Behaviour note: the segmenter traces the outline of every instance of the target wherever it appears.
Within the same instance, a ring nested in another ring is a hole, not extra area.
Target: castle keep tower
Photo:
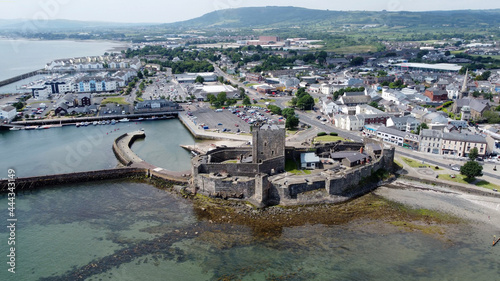
[[[272,168],[276,171],[284,171],[285,141],[286,136],[285,132],[285,128],[274,125],[266,125],[261,126],[259,125],[252,127],[252,137],[253,144],[252,155],[254,164],[261,164],[274,159],[281,159],[281,161],[272,161],[276,165],[272,167],[262,167],[259,172],[268,173]]]

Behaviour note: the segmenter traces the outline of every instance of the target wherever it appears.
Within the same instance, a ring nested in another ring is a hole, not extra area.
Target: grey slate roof
[[[377,133],[379,132],[388,134],[397,136],[403,138],[407,135],[407,133],[396,129],[388,128],[384,126],[380,126],[378,130],[377,129]]]
[[[459,141],[464,142],[483,143],[487,143],[485,138],[480,135],[471,134],[463,133],[443,133],[443,140]]]

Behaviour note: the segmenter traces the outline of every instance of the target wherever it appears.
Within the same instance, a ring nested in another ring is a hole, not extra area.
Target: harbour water
[[[178,171],[190,170],[190,154],[179,145],[194,145],[194,139],[177,119],[118,123],[114,125],[91,125],[84,127],[66,126],[44,130],[0,131],[0,155],[2,155],[2,167],[15,169],[18,177],[23,177],[114,168],[118,163],[112,151],[113,141],[122,134],[144,128],[147,137],[143,140],[137,140],[132,147],[139,157],[152,164],[169,170]]]
[[[43,68],[48,63],[53,60],[67,58],[83,56],[93,56],[100,55],[118,48],[125,48],[125,43],[102,41],[75,41],[63,40],[44,41],[40,40],[10,39],[0,39],[0,81],[26,73]]]
[[[0,280],[75,280],[76,276],[83,276],[85,280],[191,280],[472,280],[496,280],[500,274],[500,259],[498,253],[487,243],[480,229],[464,224],[453,227],[444,236],[426,235],[419,231],[404,231],[386,222],[354,218],[345,224],[317,224],[306,221],[300,225],[289,226],[265,235],[258,234],[251,226],[228,222],[214,223],[192,202],[144,183],[116,181],[107,181],[54,187],[31,192],[19,193],[16,199],[16,275],[7,271],[6,260],[8,231],[6,227],[0,228],[0,250],[5,264],[0,271]],[[0,150],[5,177],[8,168],[13,168],[20,177],[65,171],[80,171],[114,167],[117,163],[111,149],[112,141],[122,133],[144,128],[147,136],[145,140],[135,143],[132,148],[139,156],[152,163],[171,170],[186,170],[189,166],[189,153],[180,148],[179,144],[193,144],[194,140],[177,119],[137,123],[131,122],[110,126],[67,127],[45,130],[0,132]],[[5,223],[7,218],[8,196],[1,195],[0,204],[5,211],[0,216]]]
[[[16,275],[9,273],[4,262],[0,274],[0,280],[75,280],[79,275],[86,280],[458,280],[497,280],[500,273],[498,250],[483,243],[479,229],[464,226],[440,239],[417,232],[402,231],[383,222],[360,220],[338,225],[308,224],[286,227],[279,232],[263,236],[257,235],[249,226],[227,223],[213,223],[199,215],[200,211],[185,199],[142,183],[109,181],[97,183],[89,183],[46,189],[18,195],[16,205],[18,224],[16,231]],[[4,226],[0,230],[0,253],[7,253],[7,230]],[[7,199],[4,195],[0,200],[0,206],[7,206]]]

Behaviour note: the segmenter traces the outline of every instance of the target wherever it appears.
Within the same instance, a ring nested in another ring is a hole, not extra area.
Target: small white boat
[[[98,121],[93,121],[93,123],[91,123],[95,126],[98,125]]]
[[[13,127],[8,130],[13,131],[17,131],[22,129],[19,127]]]
[[[26,125],[25,130],[33,130],[38,128],[38,126],[27,126]]]
[[[77,122],[75,125],[76,127],[80,127],[81,125],[81,124]]]
[[[84,126],[88,126],[89,124],[89,122],[84,122],[83,124]]]
[[[113,118],[111,121],[111,125],[115,125],[116,123],[116,122]]]
[[[123,118],[118,121],[120,122],[127,122],[131,121],[127,118]]]

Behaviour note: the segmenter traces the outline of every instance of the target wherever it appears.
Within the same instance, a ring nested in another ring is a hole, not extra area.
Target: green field
[[[313,142],[316,143],[322,143],[335,142],[340,140],[341,141],[346,141],[343,137],[335,136],[330,136],[329,135],[325,136],[315,137]]]
[[[349,46],[331,49],[326,50],[326,51],[330,51],[335,53],[338,54],[346,54],[361,53],[374,52],[378,51],[376,46],[368,45],[358,45],[356,46]]]
[[[110,103],[114,103],[122,105],[128,105],[130,104],[126,102],[124,97],[110,97],[103,100],[102,99],[101,105],[104,105]]]

